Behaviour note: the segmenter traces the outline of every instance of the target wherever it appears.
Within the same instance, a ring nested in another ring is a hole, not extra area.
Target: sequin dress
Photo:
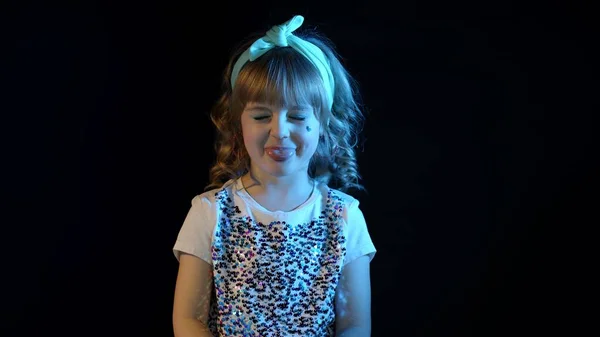
[[[334,297],[343,266],[358,256],[367,255],[372,259],[375,251],[356,199],[342,192],[329,188],[323,184],[318,186],[315,193],[299,208],[290,212],[271,212],[263,208],[246,193],[239,179],[226,183],[223,188],[207,192],[195,197],[174,247],[175,256],[182,252],[195,255],[212,264],[214,287],[212,295],[208,325],[215,336],[334,336],[335,318]]]

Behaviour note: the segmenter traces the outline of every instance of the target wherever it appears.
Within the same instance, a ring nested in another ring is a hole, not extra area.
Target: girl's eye
[[[298,121],[303,121],[307,118],[303,116],[291,116],[288,118]],[[269,116],[257,116],[252,118],[255,119],[253,120],[260,121],[265,120],[271,117]]]

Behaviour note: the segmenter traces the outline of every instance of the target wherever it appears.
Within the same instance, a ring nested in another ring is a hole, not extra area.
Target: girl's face
[[[241,121],[244,143],[251,160],[251,167],[255,170],[274,176],[282,177],[302,173],[307,173],[310,160],[317,149],[320,131],[320,124],[315,115],[314,110],[311,106],[292,106],[280,107],[262,103],[251,102],[246,105],[241,116]]]

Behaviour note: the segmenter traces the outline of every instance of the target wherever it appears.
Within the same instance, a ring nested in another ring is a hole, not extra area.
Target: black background
[[[2,23],[5,50],[2,57],[5,192],[8,197],[2,239],[4,253],[2,336],[172,336],[171,313],[177,264],[171,250],[193,196],[202,192],[213,157],[213,130],[206,113],[219,94],[222,73],[233,45],[252,31],[265,30],[298,14],[334,41],[346,66],[359,82],[366,111],[365,142],[359,150],[359,165],[368,193],[357,193],[378,253],[371,264],[373,336],[535,336],[552,332],[572,333],[593,316],[582,309],[591,298],[585,287],[595,263],[584,263],[593,248],[583,230],[598,225],[595,192],[598,187],[596,149],[591,145],[597,89],[594,15],[590,6],[577,2],[443,1],[363,2],[257,2],[143,1],[83,2],[15,2],[6,6]]]

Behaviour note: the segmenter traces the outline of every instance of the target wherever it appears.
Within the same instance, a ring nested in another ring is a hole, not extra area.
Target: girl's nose
[[[288,138],[289,136],[289,127],[287,121],[281,118],[277,119],[272,119],[272,124],[270,132],[270,135],[275,138],[280,139]]]

